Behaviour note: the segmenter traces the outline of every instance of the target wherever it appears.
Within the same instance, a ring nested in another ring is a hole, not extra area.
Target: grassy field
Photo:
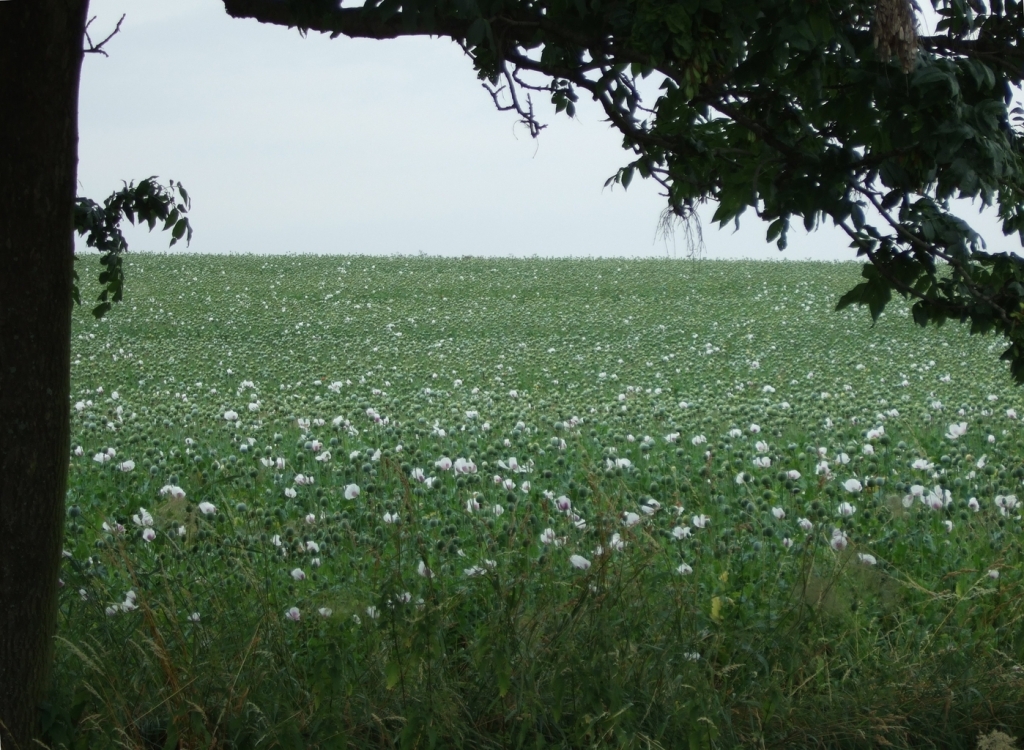
[[[55,689],[45,717],[51,745],[83,748],[516,747],[975,747],[978,736],[996,729],[1024,735],[1021,515],[1016,495],[1024,477],[1024,402],[998,358],[1001,340],[968,337],[963,327],[917,329],[900,300],[873,327],[866,311],[833,312],[834,301],[858,279],[858,265],[734,262],[136,255],[127,264],[126,301],[100,323],[76,310],[72,376],[72,453]]]

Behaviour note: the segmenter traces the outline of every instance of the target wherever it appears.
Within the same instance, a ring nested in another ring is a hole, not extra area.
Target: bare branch
[[[88,20],[85,27],[85,34],[88,45],[83,51],[85,53],[97,53],[109,58],[109,56],[103,48],[112,38],[120,32],[122,23],[127,15],[122,14],[113,31],[105,38],[97,44],[94,44],[89,34],[89,26],[96,20],[95,16]]]

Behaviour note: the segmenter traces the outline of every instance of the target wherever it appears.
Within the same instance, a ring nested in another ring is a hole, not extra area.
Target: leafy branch
[[[76,199],[74,214],[75,232],[85,238],[87,246],[97,249],[101,254],[100,263],[104,270],[98,275],[102,290],[92,311],[95,318],[101,318],[110,310],[113,304],[122,300],[124,281],[122,256],[129,248],[121,230],[121,221],[126,219],[130,224],[145,223],[151,231],[161,222],[163,231],[171,231],[170,247],[185,237],[186,244],[190,243],[193,230],[186,215],[191,206],[190,198],[182,184],[173,180],[165,187],[156,181],[156,177],[148,177],[136,185],[132,181],[109,196],[101,205],[90,199],[81,197]],[[73,298],[77,304],[81,304],[78,272],[74,270]]]

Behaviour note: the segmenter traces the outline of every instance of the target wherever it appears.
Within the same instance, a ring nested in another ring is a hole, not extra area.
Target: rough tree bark
[[[31,747],[38,730],[38,706],[46,687],[52,656],[69,453],[70,345],[73,255],[73,209],[76,192],[78,90],[88,0],[0,1],[0,341],[0,723],[0,742],[5,750]]]

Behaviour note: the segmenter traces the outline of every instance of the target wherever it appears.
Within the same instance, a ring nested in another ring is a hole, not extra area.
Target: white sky
[[[546,101],[534,103],[549,126],[535,142],[510,112],[498,112],[476,78],[470,61],[455,44],[442,39],[354,40],[313,34],[302,40],[297,31],[229,18],[217,0],[90,0],[94,41],[107,35],[123,12],[127,15],[121,31],[107,46],[110,58],[87,54],[81,82],[79,193],[100,201],[124,181],[155,175],[182,181],[193,198],[194,253],[317,253],[521,256],[684,256],[686,245],[655,239],[657,221],[664,204],[655,183],[636,179],[628,190],[603,188],[604,181],[630,158],[594,103],[581,101],[576,121],[557,115]],[[736,233],[704,223],[705,258],[854,259],[845,235],[828,226],[810,235],[795,230],[785,254],[763,240],[767,227],[751,215]],[[1016,239],[1003,237],[995,221],[968,209],[966,216],[994,250],[1020,250]],[[169,237],[164,233],[127,232],[132,250],[165,250]]]

